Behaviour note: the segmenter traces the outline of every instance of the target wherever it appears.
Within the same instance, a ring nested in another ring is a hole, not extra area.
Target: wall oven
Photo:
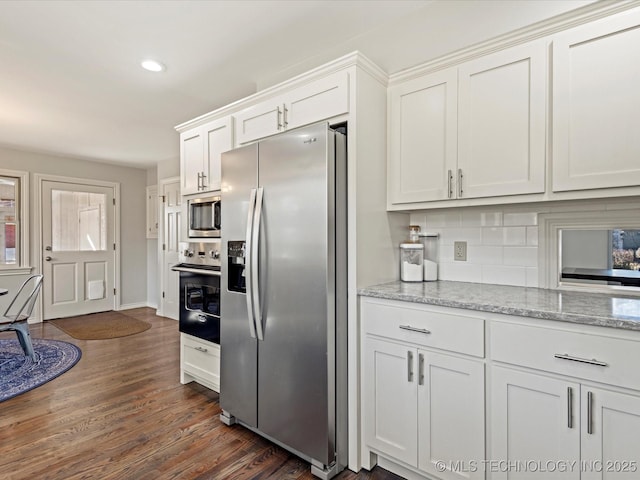
[[[188,234],[189,238],[220,238],[221,196],[211,196],[209,197],[196,198],[188,200]]]
[[[180,263],[171,268],[180,273],[180,292],[179,331],[214,343],[220,344],[220,287],[221,271],[219,255],[219,242],[206,244],[187,244],[181,252]]]

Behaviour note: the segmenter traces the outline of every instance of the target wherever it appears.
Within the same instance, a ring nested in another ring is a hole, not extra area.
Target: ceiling
[[[0,0],[0,146],[146,168],[163,161],[178,158],[178,137],[173,127],[298,73],[358,49],[391,74],[449,52],[593,2],[578,0],[339,0],[227,1],[222,0],[140,1],[20,1]],[[140,61],[151,56],[167,65],[167,71],[155,75],[140,68]]]

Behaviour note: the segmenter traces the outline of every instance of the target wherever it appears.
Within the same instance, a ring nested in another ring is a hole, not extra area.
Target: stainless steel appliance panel
[[[232,414],[246,424],[253,427],[257,427],[257,340],[250,335],[246,298],[246,294],[229,290],[228,261],[228,241],[245,241],[247,229],[247,217],[251,190],[256,188],[258,180],[258,145],[254,144],[222,154],[222,201],[225,207],[222,211],[222,259],[223,263],[221,289],[221,372],[220,405],[223,410],[231,410]]]
[[[328,370],[329,347],[327,342],[335,311],[333,306],[335,283],[331,253],[333,213],[329,211],[334,179],[329,178],[333,152],[328,129],[326,123],[274,137],[261,143],[259,149],[259,186],[264,188],[260,238],[259,283],[264,339],[258,346],[258,428],[267,435],[314,459],[330,464],[334,458],[333,432],[335,395],[330,398],[329,385],[336,382]]]

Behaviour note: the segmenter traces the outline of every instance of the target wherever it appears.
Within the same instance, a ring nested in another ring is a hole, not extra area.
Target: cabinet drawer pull
[[[426,334],[431,334],[431,331],[424,329],[413,327],[409,325],[400,325],[399,328],[401,329],[419,333]]]
[[[587,433],[589,434],[593,434],[593,424],[592,420],[593,414],[593,394],[590,390],[587,394]]]
[[[408,382],[413,382],[413,353],[412,351],[408,351],[407,359],[408,365]]]
[[[568,387],[567,390],[567,399],[568,413],[567,411],[568,420],[567,425],[569,429],[573,429],[573,391],[572,387]]]
[[[206,353],[208,350],[208,349],[198,346],[194,348],[196,349],[195,350]]]
[[[555,354],[554,357],[558,359],[571,361],[588,364],[598,366],[607,367],[608,365],[607,363],[594,359],[589,359],[572,356],[565,354]]]

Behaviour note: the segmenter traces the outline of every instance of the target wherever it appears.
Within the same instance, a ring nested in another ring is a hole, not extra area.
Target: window
[[[625,199],[595,204],[584,203],[584,207],[573,205],[569,211],[546,212],[539,214],[539,286],[544,288],[623,293],[633,295],[640,295],[640,221],[636,199]]]
[[[0,170],[0,271],[11,270],[28,265],[28,224],[26,220],[28,177],[28,173],[6,170]]]

